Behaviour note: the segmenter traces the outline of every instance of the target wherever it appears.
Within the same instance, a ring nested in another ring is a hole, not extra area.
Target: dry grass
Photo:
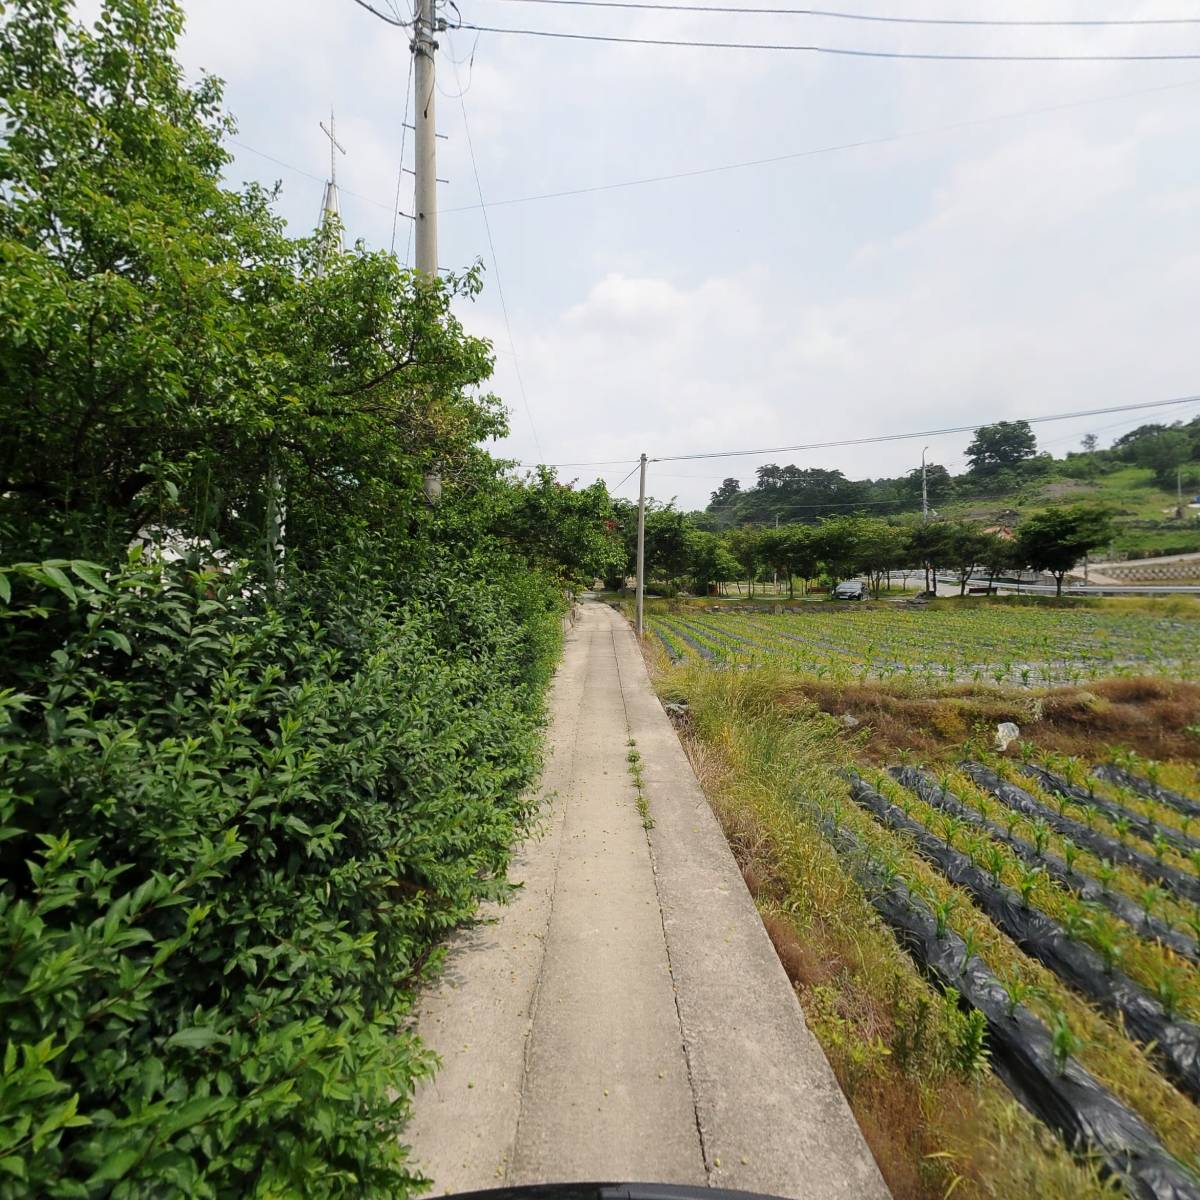
[[[780,703],[803,709],[810,701],[832,715],[850,714],[864,725],[863,758],[876,763],[893,762],[901,752],[928,763],[960,754],[964,741],[976,731],[989,735],[998,723],[1009,720],[1020,726],[1022,737],[1035,742],[1041,749],[1104,762],[1116,746],[1129,748],[1146,758],[1200,764],[1200,738],[1187,730],[1200,720],[1200,685],[1157,678],[1124,678],[1096,681],[1085,687],[1066,687],[1032,693],[968,684],[919,689],[886,683],[839,685],[798,677],[780,696]]]

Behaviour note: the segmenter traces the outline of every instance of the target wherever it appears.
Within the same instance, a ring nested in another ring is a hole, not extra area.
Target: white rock
[[[1020,728],[1014,722],[1003,722],[998,725],[995,734],[995,746],[998,751],[1004,752],[1012,742],[1018,739],[1020,735]]]

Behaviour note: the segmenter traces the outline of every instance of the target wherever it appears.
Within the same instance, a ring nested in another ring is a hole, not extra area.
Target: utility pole
[[[1182,466],[1177,466],[1177,518],[1182,520],[1184,513],[1182,494]]]
[[[777,594],[779,589],[778,573],[777,568],[773,570],[773,585]],[[780,515],[778,512],[775,516],[774,527],[778,530],[780,522]]]
[[[645,534],[645,501],[647,456],[643,452],[640,457],[640,472],[637,541],[636,572],[636,611],[635,630],[639,639],[644,635]]]
[[[437,46],[434,36],[437,29],[435,14],[435,0],[418,0],[411,48],[414,55],[415,199],[416,248],[415,265],[418,270],[431,277],[436,277],[438,268],[437,241],[437,202],[435,100],[435,54]]]
[[[928,500],[926,454],[929,448],[927,445],[922,451],[921,460],[922,508],[922,523],[928,523]],[[930,590],[930,572],[928,559],[925,563],[925,590],[927,594]],[[936,578],[933,589],[936,594]]]

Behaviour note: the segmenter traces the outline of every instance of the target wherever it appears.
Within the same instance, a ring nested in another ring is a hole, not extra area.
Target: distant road
[[[1138,583],[1114,584],[1064,584],[1062,591],[1063,596],[1172,595],[1191,595],[1200,596],[1200,585],[1184,584],[1154,584]],[[1043,594],[1054,595],[1056,590],[1054,585],[1023,583],[1019,586],[998,581],[995,585],[997,594]],[[958,595],[958,580],[947,577],[938,577],[938,595]],[[969,586],[986,586],[987,578],[971,579]]]

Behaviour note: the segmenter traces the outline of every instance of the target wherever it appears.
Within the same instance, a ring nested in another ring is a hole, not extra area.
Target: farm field
[[[1014,606],[984,603],[932,607],[812,605],[781,613],[666,604],[648,610],[647,651],[657,664],[662,694],[682,704],[681,730],[799,996],[896,1196],[1127,1196],[1157,1200],[1200,1200],[1200,690],[1200,623],[1184,608]],[[993,743],[997,724],[1017,723],[1021,734],[1002,751]]]
[[[650,611],[647,627],[675,663],[694,658],[731,665],[774,665],[835,680],[899,678],[932,682],[985,681],[1023,687],[1076,683],[1086,679],[1147,674],[1183,679],[1200,677],[1200,627],[1194,620],[1091,610],[979,606],[955,612],[898,605],[838,607],[813,604],[776,613],[683,608]]]

